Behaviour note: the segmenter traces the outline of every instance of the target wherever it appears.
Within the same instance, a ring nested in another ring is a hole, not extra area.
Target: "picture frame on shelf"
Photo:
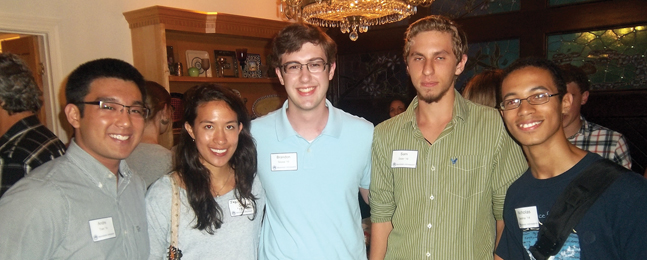
[[[199,72],[199,77],[213,77],[212,73],[209,56],[208,52],[204,51],[194,50],[186,50],[187,69],[193,67],[197,68]],[[203,66],[203,62],[208,62],[208,64],[204,65]],[[205,67],[207,68],[205,71]]]
[[[215,68],[218,73],[222,70],[222,77],[238,77],[238,62],[236,58],[236,53],[233,51],[218,50],[214,50],[214,55],[215,59],[214,62],[216,67]],[[225,63],[221,63],[222,60]]]
[[[244,78],[262,78],[261,63],[261,58],[260,54],[251,54],[247,54],[246,64],[244,68],[243,67],[242,76]]]

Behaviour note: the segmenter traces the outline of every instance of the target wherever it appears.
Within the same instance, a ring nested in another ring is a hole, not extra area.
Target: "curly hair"
[[[252,193],[252,186],[257,170],[256,146],[250,132],[251,119],[242,100],[230,89],[213,84],[206,84],[193,87],[184,94],[184,121],[193,127],[197,116],[199,106],[211,101],[224,101],[237,115],[237,120],[244,125],[239,135],[237,148],[229,162],[234,170],[235,180],[236,199],[246,208],[248,204],[247,201],[251,201],[254,212],[252,219],[256,217],[256,198]],[[223,213],[221,208],[214,199],[210,188],[211,184],[210,171],[201,163],[198,148],[187,130],[183,127],[174,157],[175,170],[184,183],[186,188],[189,203],[195,213],[197,222],[194,228],[213,234],[215,230],[221,227]]]
[[[433,15],[422,18],[411,24],[405,33],[405,42],[403,54],[405,62],[406,62],[410,52],[411,45],[413,44],[412,39],[420,33],[430,31],[446,32],[452,34],[452,49],[458,63],[462,60],[463,54],[467,54],[468,49],[468,45],[466,33],[453,21],[446,17],[439,15]]]
[[[17,55],[9,53],[0,53],[0,103],[3,109],[10,115],[17,113],[28,111],[35,113],[39,111],[43,103],[42,96],[42,92],[36,82],[28,65]]]

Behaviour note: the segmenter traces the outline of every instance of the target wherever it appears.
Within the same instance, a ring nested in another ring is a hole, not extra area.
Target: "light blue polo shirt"
[[[262,227],[259,254],[259,259],[323,259],[327,260],[340,259],[366,259],[366,252],[361,224],[361,216],[357,196],[360,187],[368,189],[370,182],[371,158],[371,147],[373,132],[373,125],[364,119],[354,116],[334,107],[327,99],[326,104],[329,109],[328,122],[321,134],[311,142],[298,135],[291,126],[286,114],[288,106],[287,100],[282,108],[252,122],[251,132],[257,143],[258,159],[258,175],[266,192],[266,216]]]

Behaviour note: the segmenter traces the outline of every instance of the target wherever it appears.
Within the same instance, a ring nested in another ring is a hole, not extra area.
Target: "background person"
[[[486,70],[474,76],[467,84],[463,91],[462,96],[466,99],[478,104],[484,105],[490,107],[497,108],[501,101],[499,97],[500,91],[500,85],[502,80],[503,70],[497,69]]]
[[[184,126],[175,153],[175,161],[174,172],[161,178],[151,186],[146,197],[151,245],[151,255],[149,259],[164,259],[170,242],[172,188],[171,178],[179,185],[180,209],[178,236],[178,247],[183,253],[182,259],[227,259],[236,260],[257,259],[259,238],[265,198],[262,187],[256,175],[256,150],[250,132],[250,118],[241,99],[229,89],[214,85],[201,85],[189,89],[184,96]]]
[[[628,146],[626,140],[622,134],[586,120],[580,113],[581,107],[588,102],[590,83],[586,74],[581,68],[568,64],[564,64],[560,66],[566,82],[567,90],[573,97],[573,103],[565,113],[563,118],[564,132],[570,142],[579,148],[585,150],[598,154],[604,158],[611,160],[624,167],[630,170],[632,164]]]
[[[160,177],[170,172],[172,167],[172,154],[170,150],[160,145],[159,140],[160,136],[170,130],[172,114],[171,97],[168,91],[162,86],[155,82],[150,81],[146,81],[147,98],[145,103],[146,107],[150,109],[150,114],[146,121],[142,139],[140,143],[126,160],[134,173],[142,177],[148,187]]]
[[[31,71],[25,62],[18,55],[7,53],[0,53],[0,197],[14,184],[35,168],[47,162],[64,154],[66,149],[65,145],[48,128],[41,124],[36,115],[42,106],[42,93],[34,79]]]
[[[389,114],[390,118],[392,118],[400,114],[406,110],[407,106],[403,99],[399,98],[396,98],[392,100],[389,107]]]

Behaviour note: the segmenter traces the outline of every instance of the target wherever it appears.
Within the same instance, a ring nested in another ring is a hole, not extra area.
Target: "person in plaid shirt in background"
[[[566,112],[563,118],[564,133],[570,142],[579,148],[585,150],[595,153],[624,167],[631,170],[632,163],[627,142],[623,135],[620,133],[586,120],[580,113],[581,106],[585,104],[588,100],[590,84],[587,75],[581,68],[568,64],[564,64],[560,66],[567,86],[568,92],[573,95],[573,103],[569,111]]]
[[[46,127],[40,123],[37,114],[43,104],[41,92],[27,64],[17,55],[3,52],[0,56],[0,197],[14,184],[35,168],[65,153],[66,148],[59,138]]]

